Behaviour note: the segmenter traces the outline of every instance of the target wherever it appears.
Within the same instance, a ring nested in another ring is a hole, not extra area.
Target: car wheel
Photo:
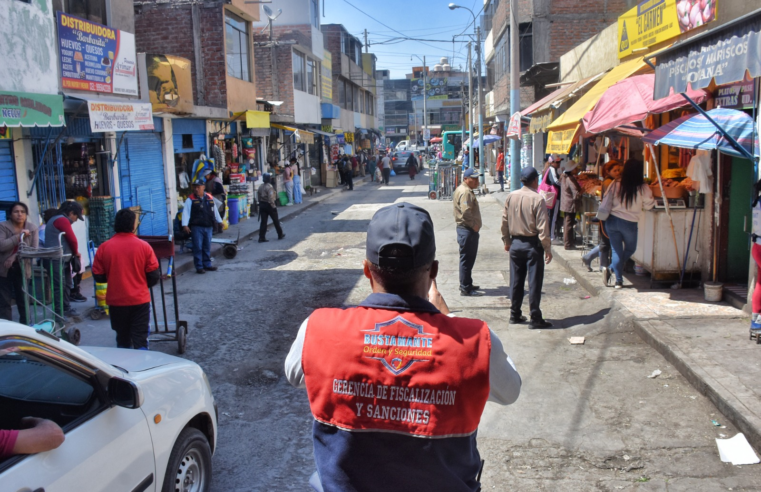
[[[180,434],[171,452],[163,485],[162,492],[207,492],[210,488],[212,470],[210,445],[204,434],[195,428],[186,428]]]

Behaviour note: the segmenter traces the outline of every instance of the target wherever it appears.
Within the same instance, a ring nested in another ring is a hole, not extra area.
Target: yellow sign
[[[256,111],[250,110],[246,112],[246,127],[250,129],[255,128],[270,128],[270,113],[265,111]]]
[[[354,133],[348,132],[343,134],[345,135],[344,136],[346,143],[353,143],[354,141]]]
[[[321,125],[321,131],[329,133],[333,133],[333,129],[332,125]]]
[[[191,63],[188,59],[170,55],[146,54],[146,60],[150,101],[154,112],[173,113],[178,114],[189,113],[193,111],[194,106],[191,77]]]
[[[631,54],[635,50],[646,48],[673,38],[715,20],[717,16],[716,11],[717,0],[644,0],[618,18],[618,55],[620,59]]]
[[[324,101],[332,102],[333,97],[332,90],[332,55],[329,51],[325,50],[323,55],[323,59],[321,67],[321,82],[322,92],[321,96]]]
[[[548,142],[546,152],[548,154],[554,153],[559,154],[568,154],[573,143],[580,125],[574,125],[573,127],[556,131],[550,131],[548,134]]]

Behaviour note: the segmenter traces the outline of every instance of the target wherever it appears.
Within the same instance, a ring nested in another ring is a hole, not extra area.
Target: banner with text
[[[88,101],[91,128],[93,132],[110,132],[127,131],[154,130],[152,108],[150,103],[131,103],[109,102]]]
[[[58,11],[58,40],[63,88],[87,91],[138,96],[137,66],[134,34],[118,30],[63,13]]]
[[[716,8],[717,0],[644,0],[618,18],[618,57],[623,58],[631,54],[635,50],[646,48],[670,39],[703,25],[716,20]]]

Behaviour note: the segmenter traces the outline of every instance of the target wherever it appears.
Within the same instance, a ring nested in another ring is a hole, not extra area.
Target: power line
[[[401,35],[405,37],[405,34],[378,20],[369,14],[360,9],[347,0],[342,0],[346,3],[363,14],[376,22]],[[417,41],[419,42],[435,48],[435,46],[429,45],[422,41]]]

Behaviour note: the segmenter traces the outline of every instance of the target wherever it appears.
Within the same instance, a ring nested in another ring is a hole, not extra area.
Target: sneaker
[[[623,287],[623,282],[620,282],[616,281],[614,287],[616,289],[622,289]]]
[[[484,294],[485,293],[475,290],[464,290],[460,289],[460,295],[463,296],[468,297],[468,296],[472,297],[483,296]]]
[[[81,303],[83,302],[87,302],[87,298],[85,297],[80,293],[72,293],[70,296],[70,300],[73,302],[77,302]]]
[[[539,329],[550,328],[554,325],[553,324],[543,319],[539,319],[535,320],[532,319],[529,324],[529,328],[532,329]]]
[[[64,311],[64,315],[67,317],[74,317],[79,316],[79,314],[75,309],[71,308],[68,308],[70,309]]]
[[[524,316],[514,317],[511,316],[509,320],[510,325],[511,324],[521,324],[526,322],[527,320],[528,319]]]
[[[204,270],[207,271],[217,271],[218,269],[218,267],[214,266],[210,266],[208,267],[204,267]]]
[[[283,239],[287,236],[286,235],[285,233],[283,234],[277,238],[279,239],[277,240],[281,240]]]
[[[205,274],[206,272],[206,270],[204,269],[197,269],[196,272],[198,274]]]

